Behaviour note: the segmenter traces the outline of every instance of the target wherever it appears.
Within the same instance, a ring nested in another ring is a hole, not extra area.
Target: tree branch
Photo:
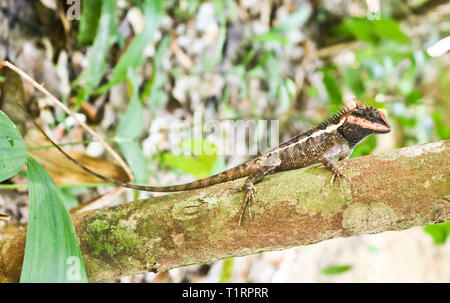
[[[377,155],[361,157],[339,162],[345,173],[351,180],[351,185],[343,180],[344,194],[340,190],[338,184],[330,185],[331,172],[320,166],[290,171],[268,176],[256,186],[256,203],[253,207],[254,220],[246,219],[241,227],[237,226],[238,213],[243,197],[241,189],[243,179],[198,190],[162,196],[108,208],[76,214],[72,217],[79,239],[90,281],[101,281],[149,271],[162,271],[181,266],[209,262],[225,258],[310,244],[337,237],[347,237],[393,230],[401,230],[450,220],[450,140],[439,142],[405,148]],[[21,232],[12,239],[0,243],[0,281],[18,281],[24,250],[25,232]]]

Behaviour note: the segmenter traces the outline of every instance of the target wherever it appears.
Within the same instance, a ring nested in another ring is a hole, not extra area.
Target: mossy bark
[[[242,227],[238,225],[238,213],[243,198],[242,179],[197,190],[126,203],[118,206],[76,214],[72,217],[90,281],[102,281],[149,271],[163,271],[176,267],[208,262],[225,258],[310,244],[337,237],[347,237],[393,230],[400,230],[450,220],[450,140],[448,140],[338,162],[351,182],[343,181],[343,193],[338,184],[330,185],[331,173],[321,166],[317,166],[270,175],[256,185],[256,202],[252,208],[254,220],[245,219]],[[21,232],[13,239],[0,243],[0,281],[18,281],[25,242],[25,232]]]

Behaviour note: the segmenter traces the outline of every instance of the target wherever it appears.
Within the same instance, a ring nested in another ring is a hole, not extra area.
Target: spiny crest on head
[[[340,107],[340,111],[331,116],[331,117],[317,126],[316,129],[323,129],[327,127],[328,125],[333,124],[338,124],[341,120],[349,115],[352,110],[359,109],[363,109],[370,108],[372,107],[367,107],[358,101],[353,101],[353,104],[349,105],[344,105]]]
[[[368,109],[375,110],[375,108],[371,106],[367,106],[363,104],[358,101],[353,101],[353,104],[350,106],[346,106],[344,107],[344,111],[341,113],[344,115],[348,115],[351,111],[359,109],[363,110]]]
[[[283,148],[295,143],[309,136],[318,131],[321,131],[327,129],[327,127],[335,125],[342,123],[342,119],[348,116],[351,111],[357,108],[365,108],[365,106],[360,103],[355,103],[351,106],[342,106],[339,112],[333,115],[325,121],[312,128],[311,128],[297,136],[292,138],[291,140],[287,141],[278,147]]]
[[[352,102],[351,106],[346,106],[350,109],[364,109],[365,107],[362,103],[355,98],[352,101]]]
[[[344,116],[347,116],[348,114],[353,108],[346,106],[341,106],[340,109],[340,111],[334,114],[326,120],[324,121],[314,128],[315,129],[320,129],[318,130],[324,129],[328,126],[334,124],[338,124]]]
[[[347,117],[352,110],[357,109],[365,109],[366,107],[362,104],[358,102],[354,102],[354,104],[349,106],[350,105],[341,106],[340,111],[334,114],[329,118],[315,127],[310,129],[301,135],[303,136],[307,136],[313,133],[318,130],[322,130],[327,128],[328,126],[333,125],[339,124],[343,118]]]
[[[366,107],[361,103],[357,101],[356,102],[354,101],[352,105],[344,105],[340,107],[340,111],[337,113],[331,116],[325,123],[329,124],[332,123],[339,123],[341,119],[347,116],[352,110],[357,109],[365,109]]]

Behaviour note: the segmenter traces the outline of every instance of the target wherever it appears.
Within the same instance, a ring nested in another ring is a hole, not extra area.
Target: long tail
[[[34,125],[38,128],[51,143],[56,148],[70,160],[79,167],[85,171],[106,182],[120,186],[137,190],[155,192],[174,192],[190,190],[201,188],[216,184],[234,180],[247,176],[251,173],[250,170],[251,166],[247,162],[225,171],[212,176],[185,184],[166,186],[153,186],[137,185],[113,179],[99,174],[85,166],[77,160],[72,157],[53,141],[38,124],[33,120]]]

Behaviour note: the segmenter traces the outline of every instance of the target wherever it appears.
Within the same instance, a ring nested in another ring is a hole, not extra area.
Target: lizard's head
[[[366,137],[371,134],[382,134],[390,132],[391,128],[383,112],[373,107],[369,106],[364,106],[358,103],[356,106],[348,111],[345,121],[341,129],[341,133],[351,144],[356,144]]]

